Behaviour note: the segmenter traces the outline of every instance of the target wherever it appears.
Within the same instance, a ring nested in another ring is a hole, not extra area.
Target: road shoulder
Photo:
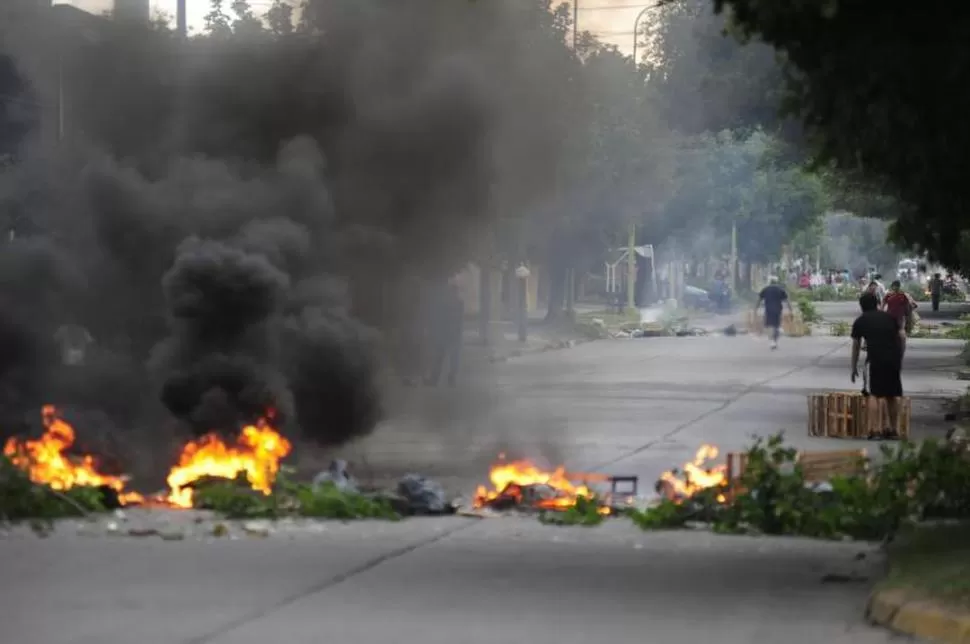
[[[906,535],[902,535],[902,541],[890,548],[888,573],[886,578],[870,597],[865,614],[870,623],[881,625],[899,633],[910,635],[930,641],[957,644],[970,644],[970,543],[966,540],[970,532],[970,524],[951,524],[918,528]]]

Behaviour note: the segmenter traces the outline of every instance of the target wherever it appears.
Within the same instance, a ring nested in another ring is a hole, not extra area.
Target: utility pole
[[[632,217],[629,225],[627,237],[627,309],[633,312],[636,308],[636,220]],[[639,63],[637,57],[640,24],[642,19],[648,11],[658,8],[660,4],[646,6],[638,13],[634,21],[632,57],[635,69],[639,70]]]
[[[187,0],[177,0],[176,10],[177,18],[177,33],[182,38],[187,38],[187,8],[186,4]]]
[[[736,222],[732,222],[731,239],[730,274],[730,283],[733,293],[737,293],[738,286],[737,283],[737,266],[738,256],[737,243],[737,227]]]
[[[575,53],[578,48],[578,22],[579,0],[573,0],[573,49]]]
[[[636,278],[637,274],[636,263],[636,222],[631,220],[628,231],[627,268],[627,309],[633,312],[636,308]]]

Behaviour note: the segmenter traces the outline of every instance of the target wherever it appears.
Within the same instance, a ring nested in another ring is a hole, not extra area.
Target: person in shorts
[[[858,375],[858,363],[861,351],[862,341],[866,343],[869,374],[869,394],[886,401],[889,428],[885,427],[881,434],[869,436],[874,439],[898,439],[898,402],[903,393],[901,381],[901,369],[905,332],[894,317],[887,312],[879,310],[879,301],[873,293],[864,293],[859,300],[862,313],[852,324],[851,382],[855,382]]]
[[[889,291],[883,300],[883,310],[894,318],[899,326],[904,332],[902,349],[903,355],[905,352],[905,338],[911,331],[911,325],[912,315],[917,306],[910,296],[901,289],[901,282],[898,280],[892,282]]]
[[[779,284],[777,277],[773,276],[769,278],[769,284],[759,294],[759,299],[754,311],[756,316],[763,301],[764,305],[764,327],[772,330],[772,350],[777,349],[782,323],[782,317],[783,305],[787,305],[788,311],[792,314],[792,307],[785,288]]]

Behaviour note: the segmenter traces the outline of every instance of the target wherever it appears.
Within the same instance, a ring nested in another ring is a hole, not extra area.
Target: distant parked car
[[[707,290],[685,284],[684,289],[684,300],[683,305],[688,308],[707,310],[711,310],[715,307]]]

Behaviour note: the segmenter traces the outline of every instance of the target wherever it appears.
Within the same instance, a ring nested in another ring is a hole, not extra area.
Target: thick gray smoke
[[[111,410],[122,423],[158,413],[157,402],[195,431],[227,430],[272,411],[288,427],[301,429],[323,445],[336,445],[371,430],[382,415],[380,387],[388,330],[410,323],[421,311],[388,306],[407,279],[444,277],[472,258],[495,210],[490,202],[500,190],[508,208],[524,204],[545,185],[545,162],[555,156],[560,134],[549,126],[558,104],[556,92],[541,85],[541,68],[563,48],[538,27],[550,18],[543,3],[495,2],[469,4],[431,0],[413,3],[318,0],[305,12],[307,34],[255,34],[182,43],[172,35],[136,26],[26,11],[16,14],[16,29],[0,35],[42,105],[52,104],[50,54],[40,43],[61,42],[66,48],[67,137],[57,146],[49,145],[50,118],[15,168],[0,175],[0,211],[11,239],[0,252],[2,310],[0,388],[4,409],[29,411],[43,399]],[[82,325],[95,341],[84,366],[58,366],[54,331],[66,323]],[[516,179],[514,190],[500,189],[503,175]]]

